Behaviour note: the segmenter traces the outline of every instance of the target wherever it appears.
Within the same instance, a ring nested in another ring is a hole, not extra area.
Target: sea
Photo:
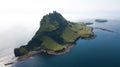
[[[21,34],[21,32],[23,32],[21,36],[17,35],[10,36],[6,35],[9,33],[6,32],[10,32],[9,34],[14,34],[9,30],[5,32],[7,33],[0,34],[3,37],[0,43],[0,67],[120,67],[120,19],[108,19],[107,18],[108,22],[100,23],[96,22],[92,19],[93,20],[83,20],[83,22],[92,22],[93,24],[88,26],[95,27],[97,27],[106,29],[114,31],[115,32],[111,32],[98,29],[94,29],[93,31],[96,35],[97,36],[93,39],[87,40],[81,39],[77,40],[75,46],[72,48],[71,48],[70,52],[67,53],[62,55],[58,55],[54,56],[54,55],[41,54],[33,56],[24,61],[16,61],[16,58],[14,56],[14,51],[13,53],[14,48],[19,47],[19,46],[27,44],[27,42],[33,37],[28,37],[31,36],[33,36],[37,30],[37,28],[34,28],[32,31],[30,29],[29,33],[27,32],[28,30],[23,29],[22,31],[21,28],[19,32],[17,29],[17,34]],[[14,64],[10,65],[4,66],[5,63],[9,63],[10,62],[14,62]],[[9,36],[6,38],[4,38],[4,36]],[[29,36],[25,36],[25,35],[29,35]],[[31,35],[30,33],[31,32]]]

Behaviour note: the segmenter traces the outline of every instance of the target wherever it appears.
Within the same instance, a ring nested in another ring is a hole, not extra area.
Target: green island
[[[79,23],[71,22],[67,20],[59,13],[55,11],[52,12],[54,13],[50,13],[44,16],[43,17],[40,22],[40,27],[36,33],[33,37],[28,43],[29,44],[14,49],[14,53],[16,57],[20,57],[17,59],[22,60],[23,60],[33,55],[43,53],[55,55],[65,54],[65,53],[69,52],[70,48],[74,46],[77,39],[78,40],[79,38],[84,39],[91,39],[95,37],[95,34],[92,32],[93,28],[88,26],[87,25],[83,23]]]

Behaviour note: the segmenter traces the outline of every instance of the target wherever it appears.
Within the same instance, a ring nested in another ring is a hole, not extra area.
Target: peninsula
[[[55,11],[52,12],[54,13],[50,13],[44,16],[43,17],[40,22],[40,27],[36,33],[33,37],[28,43],[27,45],[22,46],[18,48],[15,48],[14,51],[15,56],[18,57],[19,60],[24,60],[26,58],[39,53],[43,53],[55,55],[65,54],[65,53],[69,52],[70,48],[73,47],[77,39],[78,40],[79,38],[86,39],[90,39],[95,37],[95,34],[92,32],[93,28],[88,26],[87,25],[83,23],[79,23],[71,22],[67,20],[59,13]]]

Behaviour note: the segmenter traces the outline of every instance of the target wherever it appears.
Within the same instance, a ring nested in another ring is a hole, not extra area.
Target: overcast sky
[[[69,20],[74,21],[81,19],[93,18],[97,17],[101,17],[105,18],[108,17],[109,18],[118,17],[120,16],[120,9],[119,4],[120,6],[120,0],[0,0],[0,26],[3,26],[4,28],[4,25],[11,26],[9,25],[20,24],[18,25],[22,24],[27,26],[31,25],[36,25],[34,26],[38,25],[38,24],[42,17],[44,15],[55,10],[61,13],[65,18]],[[29,22],[29,25],[28,24]]]
[[[76,11],[74,12],[91,11],[120,11],[120,6],[119,8],[120,2],[120,0],[0,0],[0,13],[32,13],[36,12],[37,13],[47,11],[51,11],[56,10],[64,12],[72,12]]]

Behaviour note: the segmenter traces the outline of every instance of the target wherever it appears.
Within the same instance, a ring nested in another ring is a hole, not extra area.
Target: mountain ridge
[[[44,53],[57,55],[55,54],[63,54],[67,52],[68,52],[70,47],[73,46],[73,45],[78,38],[89,39],[94,38],[95,36],[93,32],[92,33],[93,28],[91,27],[86,26],[84,23],[75,23],[68,21],[59,13],[55,11],[52,12],[54,13],[50,13],[44,16],[43,17],[40,22],[40,27],[39,29],[33,37],[28,43],[27,45],[19,47],[20,48],[15,48],[14,53],[16,57],[26,56],[27,55],[33,51],[37,51],[35,53],[37,52],[42,53],[40,52]]]

